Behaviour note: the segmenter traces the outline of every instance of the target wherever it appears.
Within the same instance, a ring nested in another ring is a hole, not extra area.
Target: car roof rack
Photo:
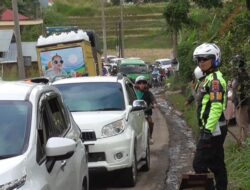
[[[27,81],[34,83],[39,83],[48,84],[50,81],[50,79],[46,77],[37,77],[33,78],[29,78],[24,80]]]

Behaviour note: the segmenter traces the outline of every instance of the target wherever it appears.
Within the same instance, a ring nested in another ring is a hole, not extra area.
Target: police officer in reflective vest
[[[222,73],[218,69],[221,64],[221,53],[219,48],[216,44],[210,43],[204,43],[196,48],[193,54],[194,59],[198,64],[201,69],[206,75],[204,83],[202,87],[203,95],[201,101],[201,107],[198,114],[200,118],[200,135],[195,155],[193,162],[193,167],[196,173],[208,173],[209,171],[213,172],[215,178],[216,186],[216,190],[227,190],[227,172],[224,161],[224,151],[223,144],[227,133],[227,129],[226,122],[224,115],[227,99],[227,85],[224,79]]]

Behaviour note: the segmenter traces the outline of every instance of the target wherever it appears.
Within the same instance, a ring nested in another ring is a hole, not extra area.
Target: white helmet
[[[200,79],[205,76],[204,72],[201,70],[199,66],[197,66],[194,71],[194,74],[197,80],[201,80]]]
[[[214,68],[216,68],[220,66],[221,60],[221,53],[219,48],[216,44],[212,43],[203,43],[194,50],[193,57],[195,61],[199,61],[198,60],[199,57],[206,58],[212,58],[213,60],[213,62],[212,63]]]
[[[137,77],[135,81],[135,83],[138,83],[139,81],[143,81],[147,82],[146,78],[143,76],[141,75]]]

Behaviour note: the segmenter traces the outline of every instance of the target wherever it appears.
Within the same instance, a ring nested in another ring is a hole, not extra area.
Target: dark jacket
[[[238,73],[236,77],[233,81],[233,101],[235,106],[250,105],[250,78],[247,72],[243,67]]]
[[[152,107],[155,101],[153,94],[148,90],[146,92],[145,90],[143,97],[142,95],[142,100],[144,100],[147,104],[148,108],[145,110],[145,114],[148,115],[152,115]]]

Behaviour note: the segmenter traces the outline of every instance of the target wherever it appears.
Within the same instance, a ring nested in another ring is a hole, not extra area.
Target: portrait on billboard
[[[73,47],[71,48],[67,48],[54,50],[50,50],[41,52],[40,56],[41,60],[42,69],[44,76],[51,78],[58,76],[70,76],[74,77],[81,76],[85,73],[85,67],[84,58],[82,50],[82,47]]]

